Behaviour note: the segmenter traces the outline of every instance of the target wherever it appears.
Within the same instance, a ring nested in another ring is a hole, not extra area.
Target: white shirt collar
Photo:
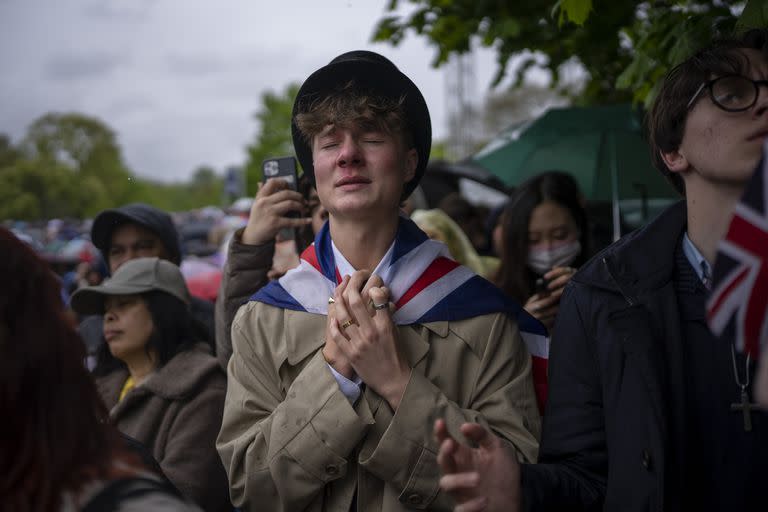
[[[707,284],[707,280],[711,279],[712,273],[710,265],[690,239],[686,230],[684,235],[682,244],[683,252],[699,278],[703,283]]]
[[[375,268],[373,273],[381,277],[385,284],[390,282],[390,264],[393,252],[394,252],[395,241],[394,239],[387,251]],[[332,240],[331,241],[335,263],[340,275],[342,278],[346,275],[350,275],[357,270],[353,267],[343,255]]]

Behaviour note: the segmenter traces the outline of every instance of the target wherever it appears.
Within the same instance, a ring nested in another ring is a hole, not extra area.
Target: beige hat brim
[[[90,286],[79,289],[72,295],[70,303],[73,310],[79,314],[84,315],[104,315],[104,304],[107,297],[111,296],[140,294],[151,290],[154,288],[143,286],[131,286],[130,283],[110,286]]]

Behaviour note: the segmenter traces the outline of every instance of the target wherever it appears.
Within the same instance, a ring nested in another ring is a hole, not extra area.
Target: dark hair
[[[474,248],[478,251],[485,250],[488,241],[484,227],[484,222],[489,213],[487,207],[474,205],[466,199],[458,192],[452,192],[441,199],[437,206],[442,210],[464,231]]]
[[[154,348],[158,357],[158,368],[163,366],[177,354],[190,348],[197,342],[205,342],[210,346],[212,342],[209,337],[204,326],[192,316],[187,305],[176,297],[161,291],[155,290],[139,294],[140,299],[144,301],[151,315],[154,327],[146,346],[147,354]],[[97,362],[93,373],[97,376],[105,375],[119,368],[124,368],[125,364],[111,354],[107,342],[103,341],[98,348],[96,356]]]
[[[118,432],[107,424],[108,413],[99,396],[93,380],[84,365],[86,349],[65,311],[61,295],[61,285],[46,264],[34,251],[5,228],[0,228],[0,273],[3,277],[3,292],[0,296],[0,413],[1,421],[0,451],[0,495],[7,510],[24,511],[60,510],[62,495],[67,492],[78,493],[86,483],[109,475],[113,457],[120,453]]]
[[[477,220],[478,216],[478,208],[466,199],[458,192],[452,192],[440,200],[437,207],[441,209],[459,225],[465,225]]]
[[[550,171],[534,176],[522,184],[515,190],[501,215],[503,226],[503,244],[500,257],[501,263],[494,280],[497,285],[511,297],[523,303],[533,294],[533,288],[536,276],[527,266],[529,243],[529,226],[531,214],[536,207],[546,201],[552,201],[567,209],[573,218],[580,233],[581,252],[572,265],[577,267],[585,262],[590,252],[590,240],[586,212],[581,202],[582,196],[578,185],[571,175],[557,171]]]
[[[369,92],[358,88],[354,81],[350,81],[338,90],[331,93],[307,105],[301,105],[300,112],[295,115],[295,124],[307,142],[311,144],[312,138],[323,130],[329,124],[345,126],[355,122],[361,122],[386,133],[398,136],[408,149],[414,146],[414,139],[405,114],[405,96],[395,99]]]
[[[768,49],[768,29],[753,29],[736,38],[720,40],[703,49],[670,70],[664,80],[647,117],[647,125],[651,157],[655,167],[660,171],[681,195],[685,195],[684,182],[679,174],[671,172],[665,164],[661,154],[677,150],[681,145],[689,109],[687,105],[701,84],[715,76],[730,74],[745,74],[750,67],[749,58],[740,50],[753,49],[766,53]]]

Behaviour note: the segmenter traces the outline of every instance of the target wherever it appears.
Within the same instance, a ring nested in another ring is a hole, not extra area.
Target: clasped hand
[[[349,378],[355,373],[370,387],[389,403],[393,410],[397,409],[410,377],[411,368],[399,345],[398,330],[392,319],[393,306],[390,302],[390,293],[379,276],[363,270],[354,272],[352,276],[345,276],[333,295],[335,303],[329,304],[326,331],[326,343],[323,349],[324,358],[340,373]],[[374,305],[388,304],[388,307],[376,309]]]

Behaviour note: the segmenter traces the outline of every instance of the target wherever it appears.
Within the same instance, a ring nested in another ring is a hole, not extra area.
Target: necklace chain
[[[741,382],[737,368],[736,362],[735,351],[733,345],[731,345],[731,349],[732,361],[734,373],[735,380],[737,384],[742,390],[746,390],[749,385],[750,381],[749,370],[750,356],[748,353],[746,357],[745,368],[745,382],[743,383]]]

